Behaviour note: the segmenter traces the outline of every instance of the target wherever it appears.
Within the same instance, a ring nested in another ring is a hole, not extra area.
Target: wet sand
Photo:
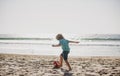
[[[117,57],[113,56],[115,57],[106,56],[108,57],[103,56],[97,57],[96,56],[90,57],[75,57],[71,56],[69,57],[69,61],[71,65],[72,69],[72,71],[66,72],[67,68],[65,64],[66,63],[63,63],[63,67],[58,69],[53,69],[53,61],[55,61],[59,60],[59,57],[57,56],[48,56],[28,55],[9,54],[0,54],[0,76],[120,76],[120,56]]]

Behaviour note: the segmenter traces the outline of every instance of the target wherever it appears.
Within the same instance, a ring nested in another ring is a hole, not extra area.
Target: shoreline
[[[30,54],[18,54],[6,53],[0,53],[0,55],[11,56],[28,56],[39,57],[43,56],[41,57],[47,57],[45,56],[50,57],[58,57],[59,59],[59,55],[44,55],[32,54],[34,55]],[[77,56],[69,55],[70,58],[120,58],[120,56]]]
[[[0,76],[111,76],[119,76],[120,74],[120,56],[69,56],[69,61],[72,68],[72,71],[68,72],[66,72],[60,69],[52,69],[53,67],[53,62],[59,60],[59,56],[53,55],[31,55],[15,54],[6,54],[0,53]],[[63,63],[63,67],[61,68],[67,69],[67,68],[64,62]]]

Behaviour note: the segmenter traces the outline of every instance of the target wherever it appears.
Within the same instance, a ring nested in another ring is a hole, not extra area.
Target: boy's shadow
[[[65,73],[64,74],[63,76],[73,76],[73,73],[70,72],[62,68],[61,67],[61,71]]]
[[[66,72],[65,71],[63,76],[73,76],[73,73]]]

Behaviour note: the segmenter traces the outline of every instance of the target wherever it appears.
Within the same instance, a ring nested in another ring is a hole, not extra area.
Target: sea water
[[[32,36],[20,35],[0,34],[0,53],[4,53],[17,54],[22,54],[39,55],[60,55],[60,54],[62,51],[61,47],[53,47],[50,45],[54,44],[56,44],[60,43],[56,40],[54,35],[52,36],[48,35],[44,36]],[[120,34],[98,34],[86,35],[82,35],[76,34],[78,35],[71,35],[73,34],[66,36],[65,38],[69,40],[77,41],[81,42],[79,44],[71,43],[70,44],[70,55],[73,56],[120,56]]]

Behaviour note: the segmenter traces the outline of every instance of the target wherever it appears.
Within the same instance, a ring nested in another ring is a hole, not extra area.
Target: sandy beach
[[[62,68],[57,69],[53,69],[53,61],[55,61],[59,59],[59,57],[57,56],[48,56],[28,55],[9,54],[0,54],[0,76],[120,76],[120,57],[109,57],[111,56],[103,57],[104,56],[98,57],[95,56],[91,57],[75,57],[71,56],[69,57],[69,61],[72,67],[72,71],[67,72],[66,70],[67,68],[65,64],[66,63],[64,63]]]

